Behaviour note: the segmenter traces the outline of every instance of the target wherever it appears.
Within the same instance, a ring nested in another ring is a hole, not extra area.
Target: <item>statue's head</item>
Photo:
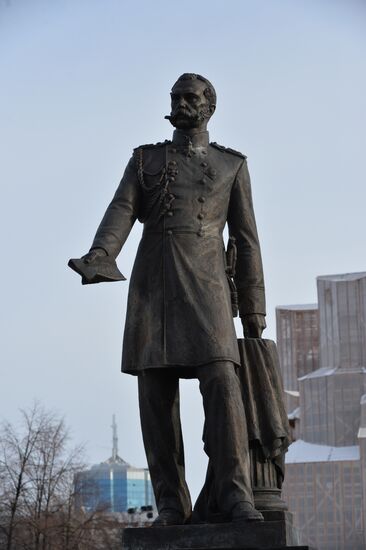
[[[216,107],[216,93],[214,88],[210,82],[201,75],[190,73],[185,73],[178,78],[171,91],[171,115],[166,117],[174,127],[184,130],[193,128],[205,130],[207,126],[208,121],[214,112]]]

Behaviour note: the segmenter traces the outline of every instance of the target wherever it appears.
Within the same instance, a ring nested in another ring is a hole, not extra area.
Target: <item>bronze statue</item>
[[[189,492],[185,481],[183,445],[179,412],[179,378],[199,378],[205,414],[204,443],[210,462],[210,475],[219,509],[227,521],[256,521],[264,518],[254,507],[250,475],[249,447],[245,415],[237,369],[240,364],[239,350],[233,320],[237,308],[247,337],[259,339],[265,326],[265,297],[261,257],[252,202],[250,180],[245,155],[209,141],[207,124],[216,107],[216,94],[211,82],[198,74],[183,74],[174,85],[171,94],[171,115],[166,117],[175,128],[172,141],[142,146],[135,149],[118,188],[101,222],[89,253],[71,266],[83,275],[83,283],[124,278],[113,265],[136,219],[145,225],[131,277],[123,346],[122,371],[138,376],[140,411],[144,443],[159,514],[155,525],[179,525],[191,520],[192,507]],[[227,222],[231,245],[225,253],[222,233]],[[93,275],[86,273],[94,265]]]

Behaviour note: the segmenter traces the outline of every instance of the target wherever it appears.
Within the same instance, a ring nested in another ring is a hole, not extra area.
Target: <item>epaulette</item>
[[[245,155],[240,152],[230,148],[220,145],[219,144],[215,142],[211,142],[210,145],[221,151],[230,153],[245,159],[247,158],[246,155]]]
[[[136,151],[139,149],[146,149],[150,148],[161,147],[171,143],[171,141],[170,140],[166,140],[163,142],[158,142],[154,144],[147,144],[141,145],[135,148],[134,151]]]

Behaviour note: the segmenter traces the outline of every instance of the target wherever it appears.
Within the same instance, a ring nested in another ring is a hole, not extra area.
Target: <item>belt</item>
[[[171,228],[167,228],[164,230],[160,229],[158,230],[145,228],[143,231],[143,236],[151,234],[172,235],[178,234],[176,235],[187,234],[196,235],[199,237],[211,237],[222,238],[222,233],[218,231],[206,231],[203,229],[191,230],[187,229]]]

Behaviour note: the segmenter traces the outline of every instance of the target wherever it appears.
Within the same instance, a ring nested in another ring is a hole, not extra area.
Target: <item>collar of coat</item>
[[[172,144],[179,146],[189,146],[194,148],[199,147],[207,147],[209,143],[209,132],[205,131],[194,134],[190,136],[185,134],[183,130],[175,130],[173,134]]]

